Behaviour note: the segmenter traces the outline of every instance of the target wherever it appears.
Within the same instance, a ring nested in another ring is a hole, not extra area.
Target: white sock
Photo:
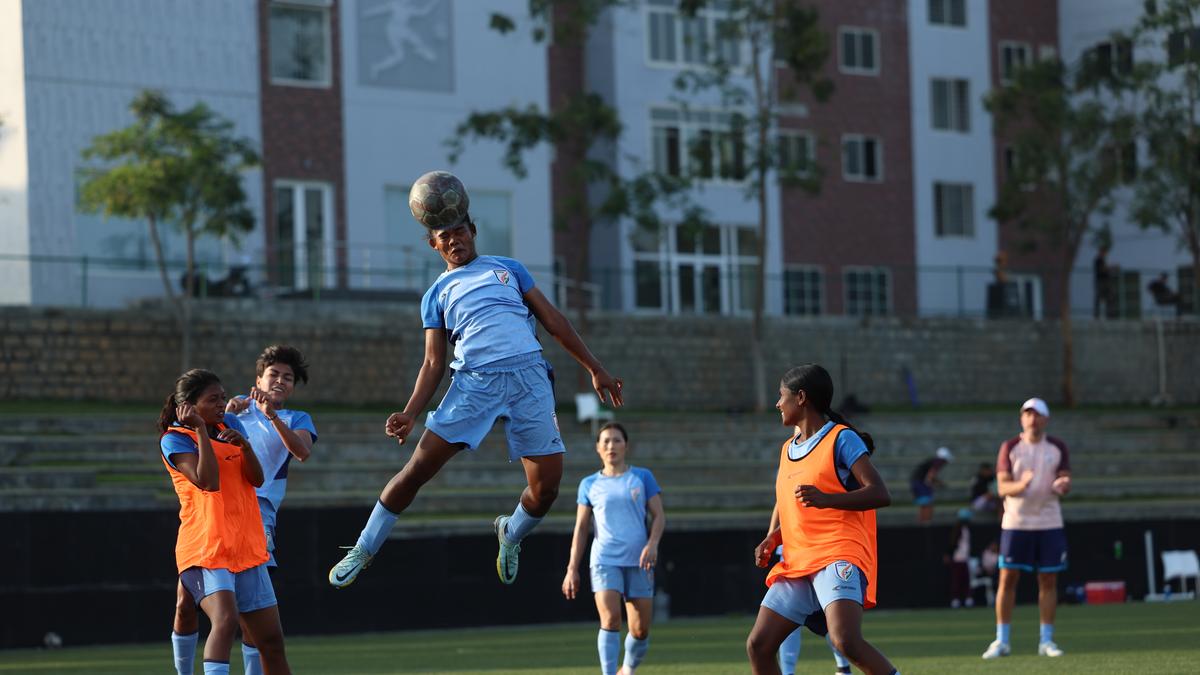
[[[194,664],[196,648],[198,640],[198,632],[185,635],[180,635],[172,631],[171,639],[176,671],[178,675],[192,675],[194,671]]]

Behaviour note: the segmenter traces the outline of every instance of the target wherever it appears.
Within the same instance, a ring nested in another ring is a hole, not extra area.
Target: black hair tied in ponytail
[[[833,381],[828,371],[818,364],[810,363],[791,368],[782,377],[781,384],[793,393],[804,391],[812,405],[836,424],[844,425],[857,433],[862,439],[869,453],[873,453],[875,447],[872,437],[868,434],[857,429],[831,407],[834,390]]]
[[[181,375],[176,381],[174,391],[166,397],[157,423],[161,433],[165,433],[171,426],[177,422],[176,411],[178,406],[187,403],[196,403],[203,391],[213,384],[219,384],[220,380],[216,374],[210,371],[201,369],[192,369]]]

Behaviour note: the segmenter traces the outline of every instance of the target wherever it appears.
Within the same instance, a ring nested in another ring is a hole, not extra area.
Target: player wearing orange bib
[[[159,420],[161,454],[180,502],[180,525],[175,550],[180,582],[213,625],[204,648],[204,673],[228,673],[231,644],[240,619],[243,629],[259,647],[264,673],[290,673],[286,659],[276,600],[265,566],[268,556],[255,488],[263,482],[262,469],[235,416],[225,414],[226,394],[216,374],[195,368],[182,375],[165,402]],[[177,673],[190,673],[193,667],[189,659],[176,659]],[[180,634],[177,628],[172,641],[196,641],[197,634]]]
[[[890,505],[890,494],[869,458],[874,446],[869,435],[859,433],[831,409],[833,382],[828,372],[817,364],[807,364],[789,370],[782,378],[777,408],[784,426],[793,426],[793,435],[783,444],[776,484],[776,506],[780,523],[754,551],[756,562],[765,568],[773,551],[782,544],[784,557],[767,576],[768,590],[746,645],[753,674],[781,673],[774,656],[785,638],[801,625],[820,625],[812,619],[823,612],[832,646],[867,674],[884,675],[897,672],[888,659],[861,636],[862,611],[875,605],[876,569],[876,534],[874,509]]]

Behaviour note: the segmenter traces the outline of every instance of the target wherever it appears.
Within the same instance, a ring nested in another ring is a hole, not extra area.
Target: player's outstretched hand
[[[601,403],[609,403],[614,407],[621,407],[623,403],[622,393],[623,381],[610,375],[607,371],[601,368],[592,375],[592,381],[593,387],[599,398]]]
[[[769,564],[772,555],[777,545],[773,537],[768,535],[755,549],[754,552],[755,565],[760,568],[766,568]]]
[[[225,412],[233,414],[239,414],[247,409],[252,402],[250,398],[234,397],[227,402]],[[256,388],[252,387],[251,392]]]
[[[822,508],[828,508],[831,506],[830,495],[823,492],[813,485],[798,485],[795,490],[795,496],[805,507]]]
[[[562,592],[565,598],[571,600],[575,599],[580,585],[580,577],[578,571],[570,568],[569,567],[562,583]]]
[[[389,416],[385,425],[385,432],[388,436],[395,437],[400,445],[404,444],[407,437],[412,431],[415,419],[413,415],[403,412],[395,412]]]

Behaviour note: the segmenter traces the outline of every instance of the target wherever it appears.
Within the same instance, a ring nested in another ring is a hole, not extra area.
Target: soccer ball
[[[426,173],[415,181],[410,191],[409,204],[413,217],[426,228],[436,230],[455,226],[466,220],[468,214],[469,198],[466,189],[460,179],[448,172],[439,170]]]

